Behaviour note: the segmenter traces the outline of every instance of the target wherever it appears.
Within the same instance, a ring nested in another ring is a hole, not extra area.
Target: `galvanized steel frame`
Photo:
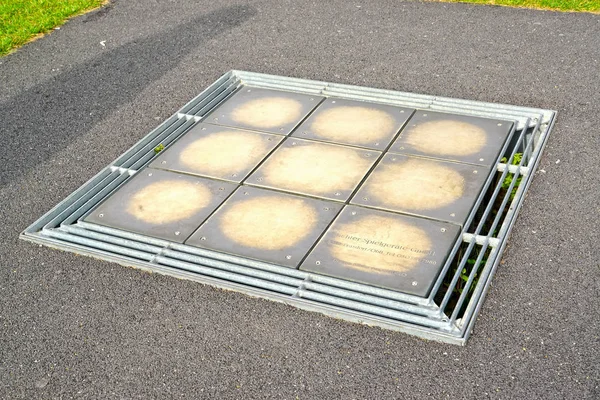
[[[20,234],[22,239],[151,271],[188,279],[277,301],[347,320],[405,332],[429,339],[457,344],[465,344],[499,262],[501,254],[531,181],[555,119],[555,111],[439,97],[239,71],[229,71],[99,173]],[[486,183],[486,189],[496,177],[497,186],[490,188],[491,197],[484,205],[482,192],[462,231],[462,241],[457,241],[429,296],[424,298],[248,259],[201,249],[88,223],[82,220],[98,203],[156,156],[154,149],[159,143],[167,147],[243,85],[274,89],[393,105],[514,121],[511,137],[500,154],[524,153],[521,162],[516,166],[497,162],[497,176],[491,174]],[[454,310],[445,311],[451,293],[449,289],[439,305],[433,300],[463,242],[468,246],[451,280],[450,289],[459,279],[461,271],[473,249],[479,249],[477,262],[481,261],[487,249],[492,249],[482,270],[473,269]],[[501,208],[486,235],[481,230],[500,191],[501,184],[509,173],[514,174],[512,183],[501,202]],[[468,230],[479,206],[486,207],[473,232]],[[509,196],[520,175],[523,180],[511,202]],[[470,296],[466,296],[478,270],[481,275]],[[467,306],[460,319],[458,311],[467,300]],[[502,211],[507,207],[508,211],[501,221]],[[498,235],[492,235],[499,225]]]

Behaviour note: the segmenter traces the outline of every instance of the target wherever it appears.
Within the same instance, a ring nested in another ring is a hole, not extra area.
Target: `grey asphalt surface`
[[[599,261],[600,167],[600,16],[454,4],[383,1],[364,2],[260,1],[242,4],[232,1],[115,1],[104,9],[76,18],[51,34],[0,60],[0,219],[0,399],[83,398],[422,399],[600,399],[600,266]],[[17,240],[20,232],[230,68],[445,96],[554,109],[558,110],[558,120],[473,333],[466,348],[430,342],[399,333],[347,323],[267,301],[46,248]]]

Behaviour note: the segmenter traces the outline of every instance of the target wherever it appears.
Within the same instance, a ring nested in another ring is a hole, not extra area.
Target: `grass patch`
[[[593,12],[597,13],[600,12],[600,0],[440,0],[446,2],[458,2],[495,5],[528,8],[564,11]]]
[[[106,0],[0,0],[0,56],[6,55],[12,50],[26,43],[36,37],[49,31],[65,22],[67,18],[74,16],[98,7],[103,4]]]

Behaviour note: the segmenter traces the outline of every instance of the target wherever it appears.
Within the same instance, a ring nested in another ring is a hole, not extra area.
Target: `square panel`
[[[279,134],[288,135],[319,103],[323,98],[322,96],[280,91],[249,86],[243,86],[241,89],[223,103],[204,120],[213,124],[223,125]]]
[[[301,265],[300,269],[421,296],[427,296],[461,230],[457,225],[353,206],[346,206]]]
[[[368,148],[378,150],[384,150],[409,118],[414,110],[410,109],[380,104],[334,98],[327,98],[298,128],[293,135],[300,138],[311,139]]]
[[[86,217],[84,221],[181,243],[235,190],[236,184],[218,181],[147,168],[139,172],[123,185]]]
[[[370,169],[381,154],[380,152],[298,139],[290,137],[246,180],[247,184],[266,187],[340,201],[346,201]]]
[[[243,185],[187,240],[186,244],[295,268],[342,208],[341,204],[303,197]]]
[[[431,159],[393,154],[386,154],[374,169],[351,200],[351,204],[356,204],[422,216],[463,225],[484,185],[490,170],[486,167],[435,160]]]
[[[495,164],[500,152],[512,129],[513,123],[508,121],[444,113],[428,111],[417,111],[410,120],[389,150],[391,152],[418,155],[447,160],[490,166]]]
[[[233,181],[240,182],[270,153],[283,138],[282,136],[268,134],[206,124],[198,124],[165,151],[161,153],[159,157],[151,163],[149,167],[175,171]]]

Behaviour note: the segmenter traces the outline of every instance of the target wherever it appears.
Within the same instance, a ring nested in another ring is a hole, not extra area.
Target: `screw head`
[[[148,176],[152,176],[154,174],[150,173],[149,172]]]
[[[288,260],[292,258],[292,256],[290,255],[286,255],[286,259],[288,259]]]
[[[418,284],[418,282],[417,281],[413,281],[412,284],[412,286],[417,286]]]
[[[502,123],[498,123],[497,126],[502,126]]]
[[[421,115],[425,117],[428,115],[425,113],[423,114]]]
[[[104,216],[103,212],[102,214],[101,212],[98,216],[101,218],[105,217]]]
[[[206,240],[206,237],[201,237],[202,242],[203,241]]]
[[[352,211],[351,214],[351,215],[355,215],[358,213],[356,211]]]
[[[179,236],[180,234],[179,230],[178,232],[177,230],[175,233],[176,236]]]
[[[455,213],[451,213],[450,215],[451,217],[455,217],[456,216]]]
[[[337,102],[335,101],[334,99],[332,102],[333,104]]]
[[[342,194],[340,192],[336,192],[335,195],[335,196],[339,196]]]
[[[441,228],[441,232],[446,232],[446,228]]]
[[[475,170],[474,169],[473,174],[477,174],[478,172],[479,171]]]
[[[484,158],[480,158],[479,161],[482,162],[484,161]]]
[[[320,265],[322,263],[320,261],[316,261],[315,263],[316,265]]]

